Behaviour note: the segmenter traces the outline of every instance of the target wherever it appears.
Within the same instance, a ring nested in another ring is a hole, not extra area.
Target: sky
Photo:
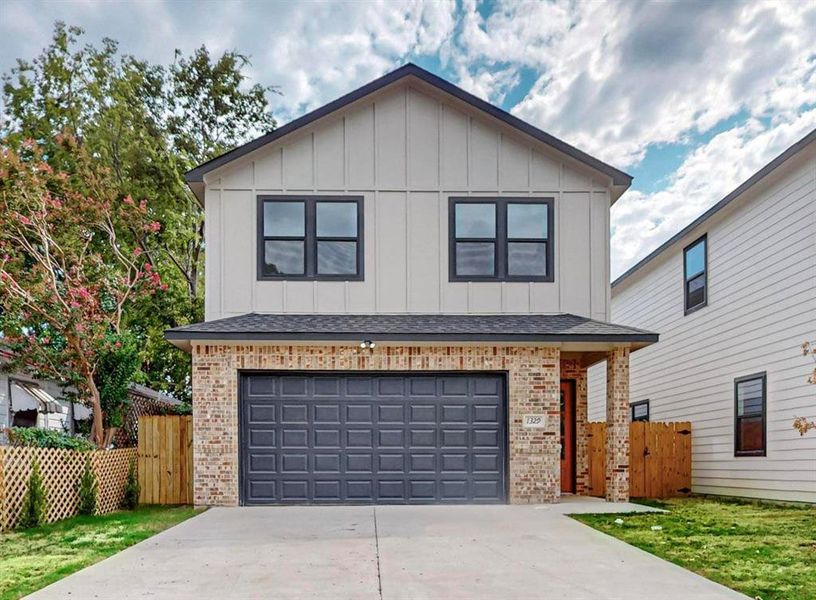
[[[233,49],[250,56],[249,82],[277,86],[282,94],[269,96],[277,122],[284,123],[370,81],[410,60],[635,177],[633,185],[612,208],[612,277],[616,277],[698,216],[781,152],[816,127],[816,0],[677,2],[476,1],[299,2],[148,0],[130,2],[1,0],[0,5],[0,72],[8,72],[18,58],[33,59],[49,41],[54,19],[84,28],[88,42],[98,43],[105,36],[119,41],[122,52],[160,63],[172,62],[175,47],[188,52],[203,44],[215,53]]]

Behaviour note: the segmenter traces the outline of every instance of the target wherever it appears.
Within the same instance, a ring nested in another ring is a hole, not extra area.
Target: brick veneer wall
[[[576,421],[575,434],[576,438],[575,449],[576,494],[582,495],[587,493],[589,486],[588,430],[587,369],[581,365],[581,361],[569,359],[560,361],[561,379],[570,379],[575,381],[575,415]]]
[[[541,347],[478,346],[378,346],[371,352],[352,346],[302,346],[195,344],[193,348],[194,500],[196,505],[237,505],[239,501],[238,462],[238,370],[447,371],[494,371],[507,373],[509,393],[509,501],[518,504],[556,501],[560,494],[559,411],[560,377],[559,348]],[[524,413],[544,414],[547,418],[545,428],[523,429],[521,423]]]
[[[624,502],[629,500],[629,452],[630,448],[629,437],[630,412],[629,397],[629,348],[617,348],[607,353],[607,382],[606,477],[606,500],[616,502]]]

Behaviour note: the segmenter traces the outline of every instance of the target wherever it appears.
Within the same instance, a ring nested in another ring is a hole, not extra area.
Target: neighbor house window
[[[260,196],[258,203],[258,279],[335,279],[346,280],[363,278],[363,228],[362,197],[336,197]]]
[[[707,238],[705,235],[684,249],[684,305],[686,314],[705,306],[707,302]]]
[[[450,266],[450,281],[553,281],[553,199],[517,198],[450,198]]]
[[[649,400],[644,400],[642,401],[635,402],[630,405],[631,413],[631,422],[640,421],[649,421]]]
[[[761,373],[735,379],[735,456],[765,456],[766,452],[766,373]]]

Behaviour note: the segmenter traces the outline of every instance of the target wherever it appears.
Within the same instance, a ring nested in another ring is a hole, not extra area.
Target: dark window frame
[[[767,372],[761,372],[739,377],[734,379],[734,457],[765,457],[767,452]],[[738,386],[741,383],[758,379],[762,380],[762,406],[760,414],[752,413],[749,415],[739,415],[738,394]],[[740,444],[739,423],[741,418],[754,418],[761,415],[762,419],[762,446],[761,450],[740,450]]]
[[[650,422],[650,403],[649,399],[645,399],[647,400],[643,400],[630,403],[630,422]],[[646,414],[645,418],[635,418],[634,411],[635,413],[635,407],[641,406],[646,405]]]
[[[449,197],[448,228],[449,282],[554,282],[555,230],[555,203],[553,197],[501,197],[491,196],[479,197],[469,196],[467,197]],[[547,239],[519,238],[507,238],[507,208],[508,204],[537,204],[547,206]],[[496,230],[494,238],[456,238],[455,213],[457,204],[493,204],[496,212]],[[456,246],[457,242],[470,242],[493,243],[495,248],[494,257],[494,276],[479,275],[456,275]],[[510,243],[544,243],[546,247],[546,276],[527,275],[508,275],[508,248]]]
[[[707,306],[708,298],[708,251],[707,232],[683,248],[683,262],[682,266],[683,286],[684,315],[688,315]],[[686,257],[689,251],[699,244],[700,242],[704,242],[704,265],[702,273],[689,278],[686,276]],[[688,287],[688,282],[702,276],[704,278],[703,297],[703,301],[693,306],[689,306]]]
[[[364,197],[359,195],[342,196],[304,195],[257,195],[256,277],[258,281],[281,281],[285,280],[304,281],[364,281]],[[316,230],[316,210],[318,202],[334,202],[357,203],[357,237],[318,237]],[[268,202],[304,202],[305,236],[264,236],[264,205]],[[265,240],[286,240],[304,241],[304,274],[272,274],[264,271],[265,254],[264,250]],[[317,274],[317,247],[319,241],[356,242],[356,274]]]

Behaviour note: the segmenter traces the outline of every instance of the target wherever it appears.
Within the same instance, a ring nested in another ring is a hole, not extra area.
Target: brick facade
[[[606,500],[616,502],[624,502],[629,500],[629,431],[630,416],[629,393],[629,348],[617,348],[608,352],[607,359],[607,394],[606,481]]]
[[[234,506],[239,503],[238,374],[239,370],[394,371],[481,371],[506,372],[508,381],[509,501],[516,504],[554,502],[560,495],[559,401],[561,378],[576,381],[576,493],[585,493],[588,486],[587,419],[587,388],[586,369],[576,360],[560,360],[560,350],[550,347],[471,346],[379,346],[372,351],[346,346],[194,344],[193,348],[194,500],[196,505]],[[522,427],[522,416],[528,413],[547,415],[545,428],[527,429]],[[629,461],[616,459],[617,468]],[[628,397],[625,414],[628,419]],[[614,484],[607,489],[617,489]]]

